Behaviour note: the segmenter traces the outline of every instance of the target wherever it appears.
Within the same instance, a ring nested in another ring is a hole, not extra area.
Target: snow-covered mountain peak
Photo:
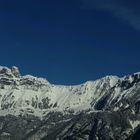
[[[42,85],[46,85],[50,83],[44,78],[40,78],[30,75],[21,76],[20,72],[18,68],[19,67],[13,66],[11,69],[7,67],[1,66],[0,67],[0,84],[3,86],[8,86],[15,87],[13,86],[17,87],[18,85],[23,86],[21,85],[27,86],[31,88],[34,86],[35,87],[41,86]]]
[[[18,129],[22,131],[19,139],[32,139],[36,138],[39,140],[44,137],[44,139],[53,140],[61,138],[61,133],[63,137],[67,136],[66,131],[75,139],[76,134],[78,136],[77,140],[82,136],[78,134],[82,132],[85,140],[88,135],[93,134],[92,127],[97,129],[94,129],[95,133],[97,133],[98,139],[103,136],[107,136],[105,139],[112,139],[112,133],[108,134],[106,131],[110,132],[114,131],[114,139],[116,139],[116,129],[117,127],[119,139],[123,140],[132,134],[127,132],[132,129],[132,133],[133,131],[140,126],[140,93],[140,73],[136,73],[120,78],[116,76],[107,76],[97,80],[93,81],[88,81],[84,83],[77,85],[69,86],[50,84],[46,79],[42,78],[35,77],[30,75],[21,76],[18,68],[14,66],[10,69],[6,67],[0,67],[0,123],[1,131],[4,132],[0,134],[0,138],[6,135],[13,136],[13,132],[15,132],[13,138],[14,140],[17,136]],[[122,128],[125,128],[127,125],[125,133],[123,133]],[[59,132],[58,136],[52,137],[57,132]],[[24,134],[24,132],[27,128],[27,133]],[[38,121],[42,120],[42,123],[38,123]],[[97,132],[101,132],[99,137]],[[120,132],[123,134],[120,137]],[[89,132],[91,126],[91,133]],[[22,130],[24,125],[24,131]],[[26,137],[22,137],[23,134]],[[61,129],[64,130],[62,133]],[[73,131],[71,134],[71,129]],[[111,134],[110,138],[108,137]],[[46,136],[49,135],[50,137]]]
[[[11,70],[12,74],[16,77],[20,77],[21,75],[19,70],[18,67],[14,66],[11,68]]]
[[[49,83],[46,79],[42,78],[35,77],[31,75],[29,75],[21,76],[19,71],[17,67],[16,68],[15,66],[10,69],[6,67],[0,67],[0,106],[1,110],[5,110],[10,109],[28,112],[27,109],[30,109],[35,115],[38,111],[42,113],[45,111],[49,112],[50,111],[55,110],[69,112],[71,109],[75,112],[82,110],[86,110],[90,109],[97,110],[101,110],[113,103],[115,101],[122,96],[122,92],[126,92],[130,92],[131,87],[134,87],[135,83],[139,83],[140,79],[139,73],[137,73],[127,76],[120,78],[116,76],[107,76],[103,78],[93,81],[88,81],[84,83],[79,85],[71,86],[56,85]]]
[[[125,76],[124,77],[120,79],[121,86],[125,88],[129,88],[136,84],[140,82],[140,72],[138,72],[133,74]]]
[[[3,74],[8,75],[13,75],[11,71],[12,70],[7,67],[1,66],[0,67],[0,74],[3,75],[1,74],[5,75]]]
[[[119,79],[119,77],[110,75],[111,76],[107,76],[101,79],[99,80],[101,80],[105,83],[109,84],[111,88],[112,87],[115,86]]]
[[[19,69],[15,66],[11,66],[13,67],[11,69],[7,67],[3,66],[0,66],[0,76],[12,78],[12,77],[19,78],[21,76],[20,73]]]

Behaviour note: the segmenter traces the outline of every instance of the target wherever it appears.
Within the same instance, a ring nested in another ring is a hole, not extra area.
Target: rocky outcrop
[[[16,77],[19,78],[21,75],[18,68],[15,66],[14,65],[11,69],[12,74]]]

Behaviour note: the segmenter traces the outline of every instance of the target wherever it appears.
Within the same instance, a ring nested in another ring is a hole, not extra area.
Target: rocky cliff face
[[[140,127],[140,73],[135,73],[121,78],[114,76],[107,76],[101,79],[94,81],[89,81],[80,85],[74,86],[70,86],[54,85],[48,82],[46,79],[34,77],[30,75],[22,76],[21,75],[17,67],[13,67],[10,69],[6,67],[0,67],[0,139],[5,140],[74,140],[135,140],[140,139],[139,134],[140,130],[139,125]]]

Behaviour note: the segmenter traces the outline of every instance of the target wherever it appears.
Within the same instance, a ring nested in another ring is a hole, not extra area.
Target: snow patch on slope
[[[140,125],[140,120],[134,120],[136,121],[130,120],[129,121],[130,123],[133,129],[133,130]]]

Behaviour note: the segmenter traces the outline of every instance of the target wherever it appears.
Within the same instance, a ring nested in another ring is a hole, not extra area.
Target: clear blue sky
[[[123,0],[125,1],[117,0],[100,0],[100,4],[97,0],[23,0],[1,0],[0,3],[0,65],[2,65],[10,67],[14,65],[18,66],[23,74],[31,74],[37,76],[46,77],[51,83],[62,84],[79,84],[88,80],[93,80],[108,75],[116,75],[120,76],[140,71],[140,10],[139,8],[140,2],[136,0]]]

